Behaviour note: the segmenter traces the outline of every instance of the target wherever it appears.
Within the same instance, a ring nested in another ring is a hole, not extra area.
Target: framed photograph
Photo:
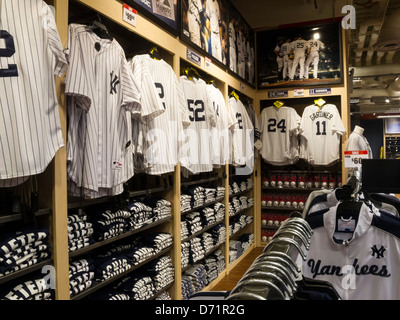
[[[134,8],[148,18],[153,21],[161,27],[165,29],[169,32],[176,36],[179,34],[179,12],[179,0],[124,0],[124,2]]]
[[[282,87],[288,86],[293,87],[331,85],[343,83],[342,43],[340,23],[335,22],[325,24],[295,27],[296,28],[286,28],[257,32],[257,84],[259,89]]]
[[[182,0],[181,5],[181,39],[190,46],[224,67],[227,66],[228,50],[228,16],[229,0]]]
[[[249,84],[255,86],[256,82],[255,65],[255,35],[253,30],[240,14],[233,4],[230,4],[229,17],[229,71]]]

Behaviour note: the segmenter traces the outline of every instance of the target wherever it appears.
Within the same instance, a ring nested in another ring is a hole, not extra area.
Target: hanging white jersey
[[[290,47],[296,57],[304,57],[307,49],[309,48],[309,44],[306,40],[302,39],[300,39],[292,42]]]
[[[190,126],[185,130],[186,142],[181,151],[185,153],[187,150],[187,159],[182,161],[182,165],[193,174],[212,171],[212,151],[210,141],[210,136],[211,130],[216,124],[216,119],[212,104],[208,98],[207,94],[206,83],[201,79],[194,79],[190,80],[185,76],[180,76],[180,84],[185,97],[189,114],[189,118],[191,122]]]
[[[59,116],[58,105],[55,86],[54,75],[61,76],[66,69],[67,64],[53,14],[47,4],[40,0],[21,1],[3,0],[0,3],[0,150],[0,179],[13,179],[11,184],[5,183],[6,186],[22,183],[27,176],[38,174],[44,171],[53,158],[58,149],[64,146]]]
[[[165,110],[165,112],[154,118],[147,121],[141,121],[142,132],[140,134],[143,140],[138,146],[143,154],[145,172],[149,174],[156,175],[175,171],[175,166],[182,160],[179,151],[184,142],[184,136],[183,131],[190,123],[189,117],[184,95],[181,89],[177,78],[171,66],[163,60],[156,60],[146,54],[135,56],[132,60],[132,68],[135,69],[137,65],[142,65],[142,70],[146,68],[151,77],[162,105]]]
[[[235,125],[236,121],[228,111],[226,103],[221,91],[217,88],[212,85],[207,85],[207,91],[208,99],[212,106],[215,113],[216,121],[216,126],[211,129],[211,137],[212,153],[213,165],[217,167],[223,165],[229,161],[231,156],[232,148],[232,138],[230,134],[230,129]]]
[[[308,41],[308,46],[310,49],[310,53],[318,52],[324,49],[325,47],[325,45],[321,42],[323,41],[313,39]]]
[[[254,127],[242,102],[233,97],[229,98],[229,111],[232,115],[238,121],[233,128],[232,138],[233,142],[232,159],[232,164],[235,166],[246,166],[250,174],[254,168]]]
[[[345,221],[336,218],[338,205],[326,210],[307,216],[306,220],[313,229],[310,248],[307,255],[307,260],[303,262],[302,271],[304,276],[313,279],[327,281],[332,284],[343,300],[400,300],[400,274],[396,271],[400,261],[400,226],[399,219],[392,215],[375,215],[368,206],[363,203],[361,207],[357,223],[352,219]],[[348,233],[339,232],[347,229]]]
[[[74,154],[69,156],[68,172],[71,180],[80,188],[84,188],[96,192],[103,188],[114,188],[127,180],[126,172],[131,156],[131,112],[146,117],[151,111],[141,109],[139,101],[140,95],[134,80],[123,50],[116,40],[101,39],[92,30],[85,26],[72,23],[69,27],[69,37],[66,51],[69,59],[69,68],[67,72],[65,94],[73,96],[76,105],[71,107],[70,114],[76,111],[76,107],[82,108],[85,112],[79,112],[86,117],[84,126],[74,129],[70,128],[80,122],[70,123],[69,133],[77,133],[84,143],[84,148],[75,148]],[[69,146],[68,151],[74,148]]]
[[[297,140],[299,115],[298,115],[294,108],[285,106],[278,108],[274,106],[264,108],[261,114],[260,119],[261,140],[262,144],[261,154],[264,160],[274,165],[286,165],[287,163],[295,161],[298,156],[298,145]]]
[[[340,115],[336,106],[332,104],[327,104],[320,108],[315,105],[311,105],[305,108],[302,117],[302,121],[300,127],[301,135],[306,138],[308,151],[309,162],[313,165],[329,165],[336,161],[340,158],[339,150],[340,138],[346,131],[342,122]]]

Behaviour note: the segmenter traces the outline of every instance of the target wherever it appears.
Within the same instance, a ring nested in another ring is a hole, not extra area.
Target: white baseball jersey
[[[316,79],[318,76],[319,54],[319,52],[325,48],[324,44],[319,40],[309,40],[308,42],[310,50],[310,51],[305,64],[305,76],[308,80],[309,76],[309,68],[312,62],[314,69],[313,75]]]
[[[220,90],[212,85],[207,85],[207,95],[208,99],[212,106],[215,112],[216,120],[216,127],[211,129],[211,141],[213,160],[213,165],[216,167],[223,165],[229,161],[232,153],[232,138],[230,132],[230,130],[237,122],[228,111],[226,103],[222,93]]]
[[[188,25],[190,36],[190,40],[194,43],[199,46],[201,46],[201,23],[200,14],[203,10],[201,0],[188,0],[189,4],[188,9]]]
[[[314,52],[318,52],[324,49],[325,47],[325,46],[322,41],[321,41],[318,39],[313,39],[308,41],[308,46],[310,49],[310,53]]]
[[[285,165],[290,161],[295,161],[298,156],[298,147],[297,140],[299,117],[294,108],[285,106],[278,108],[274,106],[265,108],[261,113],[260,120],[260,128],[262,147],[260,151],[261,155],[265,161],[273,164],[274,165]],[[293,141],[295,141],[295,145],[293,147]]]
[[[231,71],[237,72],[237,63],[236,44],[236,34],[234,26],[230,21],[229,26],[229,41],[230,49],[229,47],[230,62],[229,66]]]
[[[211,36],[211,44],[212,56],[216,58],[217,60],[222,61],[222,48],[220,34],[220,10],[219,6],[218,1],[214,0],[210,0],[206,2],[206,14],[210,22]]]
[[[212,104],[208,98],[207,95],[206,83],[201,79],[196,79],[194,78],[190,80],[185,76],[180,76],[180,84],[185,97],[189,114],[189,118],[191,122],[190,126],[184,131],[187,138],[186,142],[181,151],[183,152],[187,152],[187,159],[182,161],[182,165],[193,174],[212,171],[212,151],[210,141],[210,136],[211,130],[216,124],[215,112],[212,107]]]
[[[182,156],[178,153],[184,142],[184,129],[190,125],[189,115],[184,95],[181,89],[177,78],[171,66],[163,60],[155,60],[146,54],[135,56],[132,61],[133,66],[141,64],[143,69],[147,69],[151,77],[165,112],[154,118],[144,121],[140,121],[142,128],[140,135],[143,141],[139,143],[139,147],[142,151],[144,158],[144,168],[146,173],[154,175],[159,175],[165,173],[174,172],[176,166],[181,160]]]
[[[82,139],[83,148],[75,146],[69,146],[68,151],[75,150],[68,157],[68,171],[70,179],[75,183],[78,188],[84,188],[96,193],[103,189],[113,188],[128,180],[127,171],[131,166],[132,157],[131,150],[132,139],[131,126],[131,113],[147,117],[152,111],[141,108],[139,101],[140,96],[131,71],[122,48],[116,40],[101,39],[90,29],[84,25],[72,24],[69,28],[69,37],[66,51],[69,59],[69,67],[66,78],[66,94],[74,97],[75,106],[70,106],[69,113],[80,112],[84,119],[69,123],[69,138],[67,142]],[[70,135],[77,132],[79,138],[72,139]],[[81,108],[86,112],[76,111],[77,107]],[[81,123],[85,124],[77,128],[72,128]]]
[[[299,39],[291,42],[291,51],[292,49],[295,56],[296,57],[304,57],[307,49],[309,48],[309,45],[307,41],[303,39]]]
[[[342,122],[340,115],[336,106],[332,104],[327,104],[320,108],[315,105],[311,105],[305,108],[303,112],[300,128],[300,133],[307,141],[307,145],[309,153],[309,162],[314,165],[329,165],[340,158],[339,150],[340,138],[346,131]]]
[[[400,300],[400,274],[396,271],[400,261],[400,226],[399,219],[392,215],[378,215],[363,203],[357,221],[353,219],[346,223],[336,217],[339,204],[328,209],[307,216],[306,220],[313,229],[310,248],[307,254],[307,258],[302,265],[302,272],[305,277],[318,280],[327,281],[332,284],[343,300]]]
[[[236,100],[233,96],[229,100],[229,111],[231,114],[237,121],[233,128],[232,139],[233,140],[232,145],[233,150],[232,161],[233,166],[242,166],[246,165],[252,171],[254,167],[254,129],[253,125],[243,104],[240,100]]]
[[[0,150],[0,180],[7,186],[23,182],[27,176],[38,174],[44,171],[53,158],[58,149],[64,146],[59,116],[54,77],[63,75],[68,63],[65,58],[53,14],[47,4],[40,0],[19,1],[3,0],[0,3]]]

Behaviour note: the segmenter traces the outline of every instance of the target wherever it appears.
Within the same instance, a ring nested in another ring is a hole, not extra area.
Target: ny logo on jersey
[[[372,251],[372,256],[377,258],[378,259],[384,258],[384,253],[386,250],[384,246],[381,246],[381,247],[379,250],[375,244],[371,249]]]
[[[116,74],[113,78],[113,72],[110,73],[111,78],[110,85],[111,89],[110,90],[110,94],[112,94],[117,93],[116,88],[116,87],[120,82],[118,77]]]

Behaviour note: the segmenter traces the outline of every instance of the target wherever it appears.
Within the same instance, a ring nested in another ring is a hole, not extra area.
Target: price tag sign
[[[124,4],[123,7],[123,21],[124,21],[130,24],[135,27],[136,27],[136,23],[137,11],[126,4]]]
[[[345,168],[361,168],[363,159],[368,159],[368,151],[366,150],[363,150],[359,151],[345,151],[344,154],[344,160]]]

